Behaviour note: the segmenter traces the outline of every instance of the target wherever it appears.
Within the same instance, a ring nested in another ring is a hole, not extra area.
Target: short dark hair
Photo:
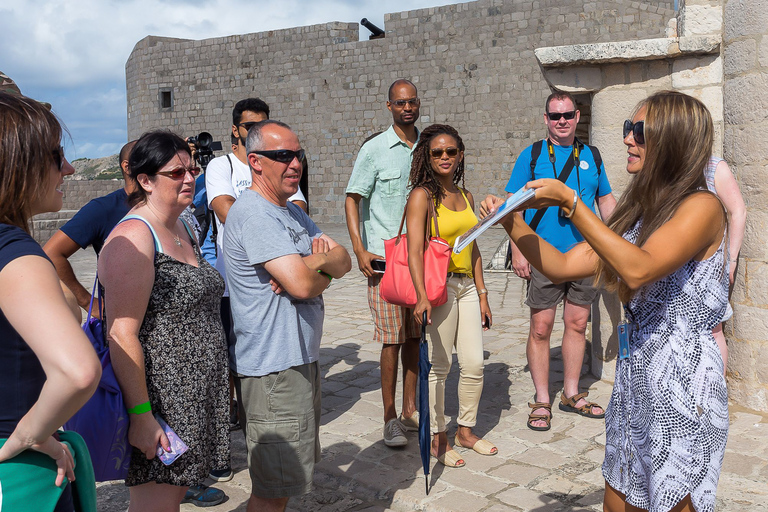
[[[402,84],[406,84],[411,86],[417,91],[415,84],[407,79],[402,78],[394,81],[390,86],[388,90],[388,100],[391,100],[394,88]]]
[[[119,153],[119,165],[124,161],[128,160],[131,152],[137,141],[138,140],[132,140],[124,145],[121,149]]]
[[[575,109],[577,108],[575,99],[569,92],[556,90],[547,97],[545,105],[545,113],[549,114],[549,106],[551,101],[556,99],[562,101],[567,99],[571,101]]]
[[[129,177],[138,184],[132,193],[127,198],[128,204],[132,207],[145,201],[147,196],[146,192],[137,181],[137,177],[142,174],[152,177],[156,176],[157,172],[170,161],[180,151],[184,151],[191,156],[191,151],[186,141],[178,135],[167,130],[156,130],[144,133],[138,140],[130,154],[129,161]]]
[[[264,113],[269,120],[270,111],[269,107],[266,102],[265,102],[259,98],[247,98],[242,100],[241,100],[236,103],[232,113],[233,125],[237,126],[241,121],[243,112],[248,111],[256,113]]]

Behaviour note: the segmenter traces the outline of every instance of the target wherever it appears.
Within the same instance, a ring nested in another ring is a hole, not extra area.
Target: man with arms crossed
[[[598,293],[591,278],[555,285],[532,267],[512,242],[512,261],[515,274],[529,281],[526,303],[530,306],[530,328],[527,344],[527,358],[535,390],[534,403],[528,403],[532,410],[526,425],[533,430],[549,430],[551,417],[549,378],[550,337],[554,324],[557,305],[564,300],[562,354],[564,366],[564,386],[559,406],[561,410],[593,418],[603,418],[604,408],[586,400],[587,392],[579,393],[579,381],[585,350],[585,332],[591,305]],[[580,114],[571,95],[565,92],[555,92],[546,99],[544,119],[549,137],[526,148],[518,157],[506,189],[509,194],[514,193],[529,181],[542,178],[558,178],[579,193],[581,200],[593,210],[596,201],[602,219],[607,219],[616,205],[599,153],[596,148],[582,144],[574,137]],[[524,214],[526,222],[545,240],[564,252],[584,240],[569,220],[559,215],[558,208],[548,208],[539,213],[535,210],[527,210]]]
[[[360,270],[368,279],[368,301],[375,326],[374,341],[382,343],[380,362],[382,396],[384,408],[384,441],[387,446],[403,446],[408,443],[403,430],[418,430],[418,422],[415,403],[415,391],[417,379],[419,331],[410,310],[384,302],[378,294],[382,274],[374,272],[370,261],[384,258],[383,240],[396,236],[405,204],[411,164],[411,152],[420,134],[414,125],[419,116],[420,101],[415,86],[409,80],[399,79],[389,87],[387,106],[393,116],[393,125],[387,130],[365,142],[359,151],[346,191],[345,211],[348,230]],[[399,356],[403,362],[403,392],[402,415],[398,418],[395,401]],[[362,201],[362,236],[360,225],[360,205]]]
[[[229,211],[224,239],[224,257],[228,271],[235,337],[230,346],[230,366],[234,374],[241,422],[245,434],[252,488],[247,512],[283,511],[290,497],[311,491],[314,465],[320,458],[319,430],[320,422],[320,377],[318,363],[324,313],[322,294],[333,278],[340,278],[351,269],[351,261],[347,250],[322,233],[302,209],[287,200],[297,191],[301,176],[303,151],[295,134],[288,126],[277,121],[263,121],[250,128],[247,140],[248,160],[252,170],[252,185],[241,194]]]

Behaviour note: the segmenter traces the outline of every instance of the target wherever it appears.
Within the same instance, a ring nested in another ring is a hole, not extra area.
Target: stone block
[[[761,114],[768,110],[768,95],[764,94],[768,87],[768,73],[756,71],[751,73],[726,79],[724,85],[724,108],[725,120],[727,124],[735,125],[765,122],[765,116]],[[726,135],[726,145],[729,139]],[[763,137],[763,144],[765,144],[765,137]],[[745,101],[748,97],[749,101]]]
[[[602,85],[601,72],[599,67],[590,67],[572,66],[574,67],[559,68],[544,71],[545,78],[555,88],[573,93],[590,92],[599,90]]]
[[[682,28],[679,32],[678,36],[687,36],[711,34],[721,34],[723,23],[723,15],[722,8],[719,4],[713,5],[704,4],[700,5],[686,3],[684,7],[678,14],[679,21]]]
[[[725,22],[724,38],[726,42],[746,36],[765,34],[766,27],[768,26],[768,0],[730,0],[725,2],[724,12]]]
[[[768,160],[768,147],[765,134],[768,127],[768,121],[747,126],[735,126],[728,123],[729,111],[729,105],[734,101],[726,96],[725,113],[726,123],[724,137],[724,145],[727,149],[728,161],[738,166]],[[744,101],[741,103],[752,103],[753,108],[757,107],[757,101]],[[742,96],[742,98],[749,97],[751,96]]]
[[[701,87],[723,83],[723,68],[721,56],[717,55],[715,56],[693,57],[685,57],[677,59],[673,62],[672,83],[673,88],[678,89],[697,87]]]
[[[730,76],[751,70],[756,67],[757,49],[757,42],[753,39],[742,40],[734,41],[726,45],[724,49],[724,71],[726,76]]]
[[[768,264],[764,261],[751,261],[747,260],[746,265],[746,278],[747,282],[746,289],[746,297],[748,302],[753,306],[766,309],[766,318],[768,318]]]

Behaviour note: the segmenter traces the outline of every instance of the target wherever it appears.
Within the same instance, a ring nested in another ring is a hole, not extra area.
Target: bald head
[[[417,91],[416,87],[410,80],[404,79],[399,79],[394,81],[389,88],[388,93],[388,99],[390,102],[393,98],[393,94],[396,88],[403,85],[408,85],[412,87],[415,92]]]

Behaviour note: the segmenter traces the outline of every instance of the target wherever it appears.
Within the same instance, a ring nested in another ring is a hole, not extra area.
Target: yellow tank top
[[[474,213],[463,190],[459,189],[466,203],[466,208],[461,211],[453,211],[449,209],[442,203],[436,208],[437,221],[439,226],[440,237],[444,239],[452,246],[457,238],[478,223],[478,219]],[[464,273],[472,276],[473,272],[472,265],[472,253],[474,246],[474,242],[458,254],[452,252],[448,272]],[[432,236],[435,233],[434,224],[431,226]]]

